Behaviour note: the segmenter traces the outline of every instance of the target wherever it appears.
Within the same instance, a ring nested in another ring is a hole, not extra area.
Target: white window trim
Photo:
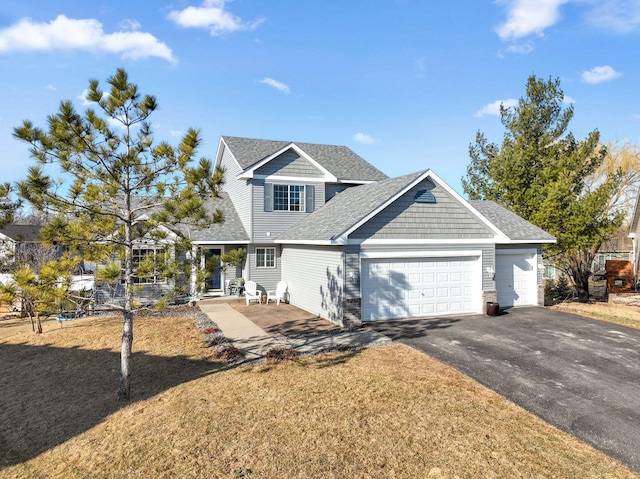
[[[255,258],[256,256],[255,264],[257,269],[272,269],[276,268],[277,259],[276,256],[276,247],[255,247]],[[273,266],[267,266],[267,250],[273,250]],[[258,250],[264,250],[264,265],[258,265]]]
[[[273,205],[272,211],[277,212],[293,212],[295,213],[306,212],[306,185],[297,184],[291,183],[273,183],[272,199]],[[276,193],[275,191],[276,187],[287,187],[287,209],[280,209],[276,208]],[[299,209],[295,210],[291,210],[291,187],[297,187],[301,188],[300,195],[300,200]]]

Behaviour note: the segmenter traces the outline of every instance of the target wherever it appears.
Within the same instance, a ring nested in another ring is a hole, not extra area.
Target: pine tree
[[[51,214],[53,219],[43,228],[43,238],[50,242],[59,242],[91,259],[104,261],[119,255],[123,260],[116,273],[124,283],[124,299],[120,307],[123,314],[123,329],[121,355],[121,369],[117,393],[117,400],[130,399],[130,386],[134,307],[132,299],[134,282],[133,249],[135,242],[161,221],[165,224],[189,220],[202,223],[222,220],[219,211],[212,216],[205,207],[206,200],[215,198],[223,178],[223,171],[213,171],[212,162],[202,157],[196,166],[191,166],[201,142],[200,132],[190,128],[176,148],[165,142],[155,143],[149,117],[158,107],[155,96],[141,94],[122,68],[106,81],[110,87],[107,91],[101,90],[98,80],[90,80],[86,99],[98,109],[88,108],[82,114],[77,112],[70,101],[61,102],[58,112],[48,117],[48,127],[45,131],[26,119],[14,132],[15,137],[32,145],[30,152],[38,164],[29,168],[28,177],[19,183],[19,194],[38,210]],[[71,181],[64,184],[46,173],[43,165],[56,164],[62,175]]]
[[[574,114],[573,106],[565,106],[559,79],[545,81],[532,75],[527,81],[525,97],[520,99],[517,106],[510,108],[501,107],[500,112],[505,134],[501,145],[490,143],[482,133],[477,133],[476,142],[470,146],[471,162],[467,169],[467,176],[462,180],[465,193],[472,199],[486,199],[495,201],[555,236],[558,242],[545,248],[545,255],[554,261],[571,278],[580,299],[588,299],[588,280],[593,259],[601,243],[621,225],[625,213],[613,214],[608,206],[620,183],[620,172],[614,171],[595,186],[588,182],[606,158],[606,150],[600,143],[599,131],[592,131],[584,140],[578,141],[567,128]]]

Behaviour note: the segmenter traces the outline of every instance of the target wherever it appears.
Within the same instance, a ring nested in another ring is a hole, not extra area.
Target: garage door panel
[[[502,253],[496,255],[496,273],[495,278],[499,304],[506,307],[537,304],[537,254],[533,252],[519,253]]]
[[[427,316],[467,312],[480,312],[481,273],[479,257],[462,257],[460,258],[424,258],[391,260],[383,259],[364,259],[362,263],[363,272],[362,291],[362,320],[389,319],[413,316]],[[392,278],[385,284],[375,280],[386,276]],[[381,286],[388,289],[389,294],[381,294],[379,290]],[[391,294],[392,290],[403,294]],[[370,273],[376,270],[377,277]]]

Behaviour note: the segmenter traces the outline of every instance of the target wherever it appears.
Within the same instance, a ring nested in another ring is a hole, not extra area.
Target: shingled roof
[[[214,223],[202,229],[195,228],[191,228],[189,235],[192,241],[201,241],[221,243],[228,243],[249,242],[249,237],[229,196],[222,191],[218,199],[208,201],[205,206],[209,214],[220,208],[224,213],[224,221],[220,223]],[[183,234],[187,234],[187,227],[183,225],[178,225],[172,228],[178,230]]]
[[[277,238],[277,242],[300,241],[328,241],[335,240],[345,232],[355,225],[423,175],[426,171],[422,171],[413,174],[350,188],[338,194],[313,213],[293,226]]]
[[[386,175],[369,163],[346,146],[325,145],[299,142],[255,139],[227,136],[223,136],[222,139],[231,151],[236,160],[242,169],[246,170],[257,163],[290,145],[294,144],[333,175],[340,180],[377,181],[388,179]]]
[[[512,212],[492,201],[484,200],[470,200],[469,203],[481,214],[493,224],[506,236],[512,241],[549,242],[555,242],[555,237],[546,232]]]
[[[41,226],[22,224],[9,224],[0,229],[0,233],[17,242],[39,242],[40,240],[39,233],[40,235]]]

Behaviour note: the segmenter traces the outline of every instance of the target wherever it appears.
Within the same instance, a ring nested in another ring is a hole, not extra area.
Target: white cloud
[[[567,104],[566,105],[570,104],[574,104],[576,103],[575,99],[567,95],[564,95],[563,100],[563,104]]]
[[[132,19],[126,19],[122,21],[121,21],[119,25],[122,30],[129,31],[137,31],[141,28],[141,24],[136,20]]]
[[[227,0],[205,0],[200,7],[196,7],[190,6],[182,10],[174,10],[169,13],[168,18],[183,27],[190,28],[199,28],[208,29],[212,36],[221,35],[241,30],[252,30],[264,22],[263,18],[250,22],[246,22],[239,17],[225,10],[225,4]]]
[[[178,130],[170,130],[170,136],[173,137],[181,137],[183,135],[182,131]]]
[[[587,83],[594,84],[598,84],[604,82],[613,80],[621,76],[622,73],[615,71],[612,67],[607,65],[608,66],[598,66],[591,69],[582,73],[582,80]]]
[[[53,85],[50,84],[46,86],[45,89],[49,91],[55,91],[58,89]]]
[[[545,29],[555,24],[560,18],[560,6],[571,0],[503,0],[501,3],[507,4],[507,20],[496,28],[496,32],[502,40],[511,41],[528,36],[532,34],[543,35]]]
[[[634,120],[640,120],[640,114],[633,114],[632,116]]]
[[[483,117],[486,115],[500,115],[500,105],[502,105],[506,108],[514,107],[518,105],[518,99],[509,99],[505,100],[499,100],[492,103],[486,105],[481,109],[476,112],[475,117]]]
[[[585,16],[586,21],[595,26],[619,33],[627,33],[638,30],[640,26],[640,1],[636,0],[600,0],[595,5]]]
[[[165,59],[171,62],[175,61],[171,49],[152,35],[148,33],[133,31],[122,31],[108,34],[103,31],[102,23],[93,19],[72,19],[60,14],[53,21],[38,23],[26,18],[11,26],[0,31],[0,53],[8,53],[18,51],[43,51],[66,50],[79,50],[91,52],[103,52],[121,54],[122,58],[137,59],[151,57],[157,57]]]
[[[285,84],[271,78],[267,77],[257,82],[268,85],[276,89],[281,91],[286,94],[290,94],[290,90],[289,87]]]
[[[381,140],[376,139],[369,135],[362,133],[356,133],[352,138],[354,141],[365,144],[371,144],[379,142]]]
[[[534,42],[529,41],[519,44],[513,44],[504,49],[504,53],[525,55],[531,53],[534,49]]]

